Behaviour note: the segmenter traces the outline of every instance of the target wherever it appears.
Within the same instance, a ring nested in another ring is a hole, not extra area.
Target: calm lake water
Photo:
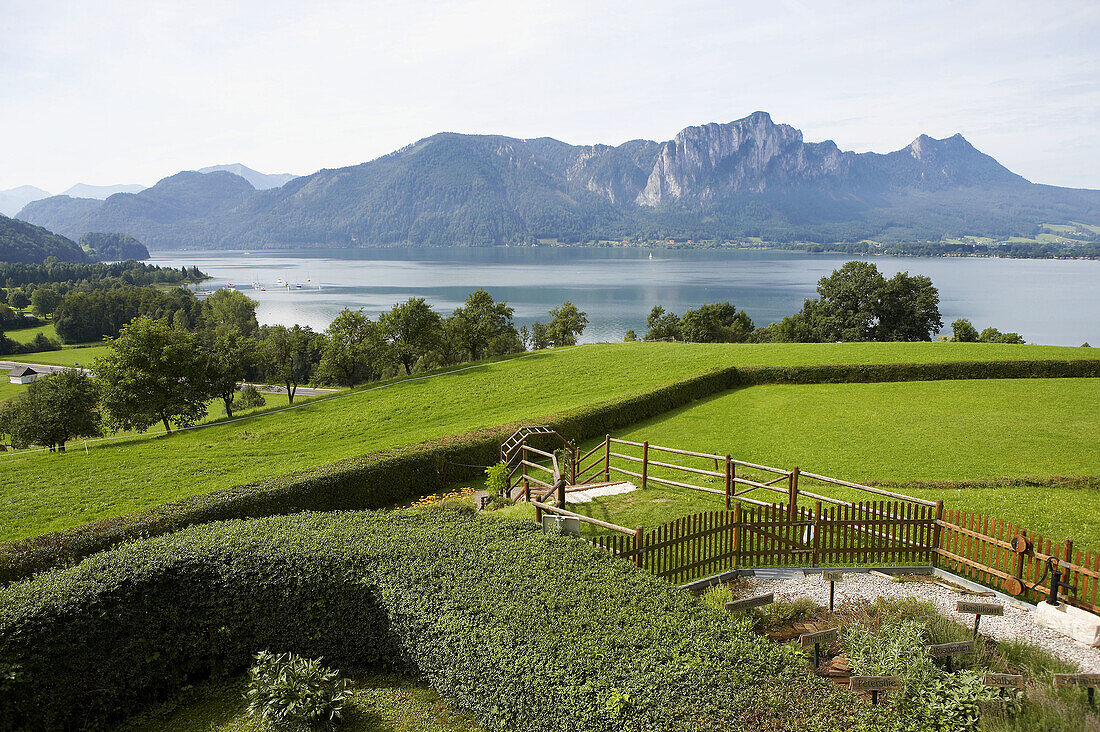
[[[818,279],[855,257],[761,250],[696,251],[662,250],[650,250],[571,248],[402,248],[359,250],[311,250],[307,252],[157,252],[150,262],[168,266],[194,265],[215,278],[205,286],[216,288],[231,283],[259,302],[258,317],[262,323],[305,324],[321,331],[343,307],[364,308],[372,317],[409,297],[424,297],[442,313],[451,313],[473,289],[483,288],[514,306],[517,326],[547,317],[547,311],[568,299],[587,313],[590,323],[582,338],[583,342],[620,341],[628,327],[643,335],[647,312],[657,303],[678,314],[702,303],[728,300],[747,311],[757,326],[771,323],[800,309],[803,299],[815,296]],[[1085,341],[1100,346],[1100,261],[882,257],[870,258],[888,278],[899,271],[928,275],[939,290],[945,326],[958,317],[968,317],[979,330],[990,325],[1004,331],[1017,331],[1030,342],[1076,346]]]

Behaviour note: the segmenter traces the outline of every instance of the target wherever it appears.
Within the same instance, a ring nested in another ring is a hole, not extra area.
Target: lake
[[[343,307],[364,308],[372,317],[409,297],[423,297],[446,315],[461,304],[469,292],[482,287],[514,307],[517,326],[548,318],[548,310],[570,299],[590,318],[582,342],[619,341],[630,327],[642,336],[647,314],[656,303],[677,314],[702,303],[728,300],[747,311],[756,325],[766,325],[798,310],[805,298],[816,296],[816,282],[845,262],[861,257],[768,250],[655,250],[556,247],[500,248],[414,248],[241,252],[182,251],[154,253],[149,263],[171,266],[194,265],[214,278],[204,286],[215,288],[231,283],[257,301],[260,323],[304,324],[322,331]],[[1100,261],[890,257],[869,257],[888,278],[899,271],[928,275],[939,290],[945,327],[958,317],[968,317],[979,330],[987,326],[1020,333],[1028,342],[1076,346],[1085,341],[1100,346]]]

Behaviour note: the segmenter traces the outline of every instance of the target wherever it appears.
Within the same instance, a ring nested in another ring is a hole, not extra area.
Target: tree
[[[38,287],[34,291],[31,297],[31,306],[34,313],[40,317],[45,317],[51,315],[60,303],[62,299],[62,295],[57,291],[48,287]]]
[[[403,365],[407,374],[411,374],[412,368],[421,357],[438,348],[443,336],[443,317],[433,310],[424,298],[411,298],[403,304],[395,304],[390,312],[381,314],[380,321],[385,337],[391,348],[391,356]]]
[[[744,310],[738,311],[730,302],[726,301],[721,303],[703,304],[699,308],[686,311],[680,320],[679,328],[682,339],[687,342],[706,343],[722,343],[745,342],[753,332],[753,323]]]
[[[259,344],[260,359],[266,378],[275,380],[285,385],[288,396],[288,402],[292,404],[298,385],[309,380],[318,361],[323,344],[322,339],[307,326],[294,325],[293,328],[277,325],[262,329]]]
[[[939,308],[939,298],[938,291],[926,275],[911,276],[906,272],[900,272],[885,283],[877,315],[878,321],[875,332],[875,341],[931,341],[943,326]]]
[[[327,330],[317,370],[318,378],[345,386],[350,386],[379,377],[387,357],[387,346],[380,323],[370,321],[363,313],[362,309],[353,311],[345,307],[332,322]]]
[[[232,419],[238,384],[243,380],[248,369],[255,360],[256,342],[234,328],[219,333],[205,332],[207,357],[207,371],[206,378],[210,395],[222,400],[224,405],[226,415]]]
[[[7,291],[7,303],[14,309],[21,310],[27,307],[30,303],[30,299],[24,290],[20,288],[14,288]]]
[[[236,329],[242,336],[253,336],[258,328],[256,313],[257,302],[234,290],[218,289],[202,303],[202,315],[203,327],[218,332]]]
[[[531,333],[531,350],[542,350],[552,346],[552,340],[548,325],[538,321],[532,322]]]
[[[979,336],[978,332],[969,320],[961,318],[952,322],[952,340],[959,342],[979,342]]]
[[[625,333],[624,338],[624,342],[637,342],[636,332],[632,329],[628,329]]]
[[[99,384],[81,369],[66,369],[55,373],[42,376],[27,386],[26,390],[6,409],[0,432],[11,435],[13,444],[36,444],[64,451],[66,442],[77,437],[96,437],[103,434],[99,405]]]
[[[93,367],[102,388],[104,406],[111,424],[119,428],[143,431],[159,420],[164,426],[166,433],[171,431],[171,423],[183,427],[192,425],[205,416],[209,392],[206,354],[199,348],[194,333],[173,329],[166,320],[140,316],[122,328],[117,338],[108,340],[109,350],[106,355],[95,360]]]
[[[487,354],[496,355],[521,350],[523,346],[512,320],[514,309],[508,306],[506,301],[496,302],[487,291],[480,289],[469,295],[463,306],[455,310],[451,318],[457,322],[452,329],[452,335],[457,338],[460,347],[468,353],[471,360],[478,360]]]
[[[989,343],[998,343],[1021,344],[1026,342],[1018,333],[1002,333],[997,329],[993,327],[987,327],[981,332],[978,339],[982,342]]]
[[[680,318],[673,313],[666,312],[662,306],[656,305],[647,318],[647,332],[643,340],[650,341],[673,341],[680,340]]]
[[[874,264],[852,260],[819,281],[817,289],[820,296],[820,305],[815,314],[814,329],[820,329],[826,341],[865,341],[874,340],[886,281]]]
[[[568,300],[560,306],[549,311],[551,320],[547,327],[549,339],[555,347],[576,345],[578,338],[588,324],[587,315]]]

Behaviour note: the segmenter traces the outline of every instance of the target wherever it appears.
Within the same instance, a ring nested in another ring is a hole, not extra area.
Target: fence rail
[[[1074,552],[1072,540],[1058,544],[1008,522],[959,510],[945,511],[942,501],[931,501],[794,468],[786,469],[737,460],[729,456],[606,437],[583,455],[570,448],[569,479],[563,481],[555,454],[519,443],[513,450],[517,459],[510,478],[516,476],[527,500],[531,500],[531,483],[557,492],[557,506],[537,502],[536,508],[571,515],[616,533],[589,538],[590,542],[657,574],[680,583],[731,569],[764,566],[808,566],[858,564],[932,564],[1035,603],[1050,596],[1051,563],[1056,563],[1066,587],[1059,598],[1084,609],[1100,613],[1100,554]],[[642,489],[653,483],[724,496],[726,510],[708,511],[680,518],[650,529],[628,529],[565,510],[566,482],[575,487],[612,479],[615,475],[638,479]],[[866,501],[847,501],[805,489],[809,483],[838,486],[873,496]],[[758,500],[745,494],[761,490],[777,500]],[[548,474],[554,485],[533,476],[531,471]],[[677,463],[677,457],[704,462],[692,465]]]

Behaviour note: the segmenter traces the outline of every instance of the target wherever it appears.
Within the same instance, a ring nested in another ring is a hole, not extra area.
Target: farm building
[[[9,371],[9,382],[13,384],[28,384],[35,381],[39,374],[32,368],[23,366],[14,368]]]

